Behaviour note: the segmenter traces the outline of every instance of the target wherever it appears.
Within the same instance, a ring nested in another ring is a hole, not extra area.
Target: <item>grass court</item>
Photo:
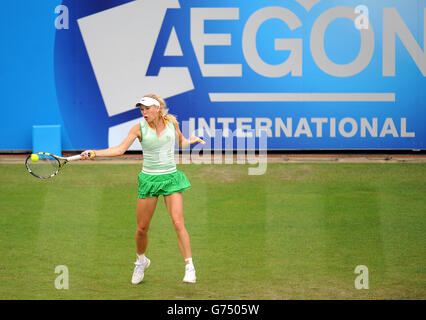
[[[152,261],[142,283],[135,286],[130,283],[135,259],[135,245],[137,177],[142,164],[100,164],[95,162],[83,165],[70,163],[56,177],[46,180],[37,179],[27,173],[24,165],[0,164],[0,299],[287,299],[424,299],[426,295],[425,257],[426,249],[425,225],[426,211],[426,163],[268,163],[266,175],[248,176],[249,165],[178,165],[178,169],[186,173],[193,187],[184,193],[184,211],[185,223],[190,235],[197,280],[196,284],[183,284],[184,266],[170,217],[161,196],[151,224],[147,255]],[[69,271],[69,290],[55,289],[55,267],[65,264]],[[354,271],[359,264],[368,267],[369,289],[357,290],[354,285],[357,275]]]

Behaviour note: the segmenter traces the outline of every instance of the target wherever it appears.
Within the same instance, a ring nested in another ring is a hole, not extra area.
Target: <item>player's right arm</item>
[[[109,149],[95,150],[87,150],[82,152],[81,155],[83,160],[92,158],[97,157],[112,157],[121,155],[125,153],[132,144],[136,138],[141,139],[140,125],[136,123],[136,125],[132,127],[127,136],[121,143],[120,145],[108,148]],[[89,153],[91,155],[89,158]]]

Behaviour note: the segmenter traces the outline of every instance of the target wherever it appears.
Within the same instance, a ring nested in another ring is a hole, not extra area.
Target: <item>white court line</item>
[[[396,98],[395,93],[209,93],[209,95],[211,102],[395,102]]]

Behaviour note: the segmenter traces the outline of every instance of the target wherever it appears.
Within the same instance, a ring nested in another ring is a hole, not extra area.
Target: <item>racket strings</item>
[[[60,165],[59,161],[55,158],[49,155],[45,155],[41,154],[39,155],[39,159],[38,161],[34,161],[30,159],[27,159],[27,166],[33,174],[34,174],[40,177],[49,177],[57,173],[59,169]]]

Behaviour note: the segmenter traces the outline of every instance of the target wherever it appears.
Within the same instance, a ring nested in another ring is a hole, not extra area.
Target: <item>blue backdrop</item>
[[[147,93],[156,93],[166,98],[171,113],[177,115],[186,134],[204,128],[204,137],[216,130],[266,130],[268,149],[426,149],[425,109],[426,93],[425,15],[426,2],[422,0],[380,0],[372,1],[350,0],[272,0],[268,1],[124,0],[46,0],[41,1],[17,0],[1,2],[0,21],[2,45],[1,66],[0,150],[30,150],[32,146],[32,125],[59,124],[62,129],[62,148],[66,150],[80,150],[88,148],[105,148],[119,142],[141,115],[133,106],[138,98]]]

